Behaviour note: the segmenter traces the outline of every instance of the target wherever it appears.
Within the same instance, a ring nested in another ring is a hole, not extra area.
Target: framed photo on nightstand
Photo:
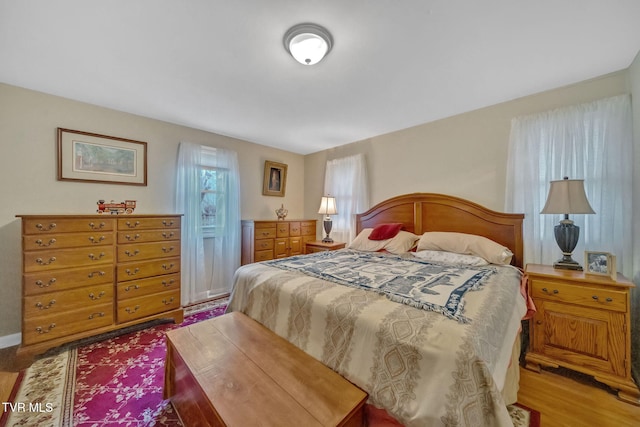
[[[616,280],[617,273],[616,266],[616,260],[615,256],[607,252],[585,251],[585,273],[595,275],[609,276],[612,280]]]

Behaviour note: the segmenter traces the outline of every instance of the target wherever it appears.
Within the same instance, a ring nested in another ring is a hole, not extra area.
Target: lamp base
[[[557,261],[552,265],[556,269],[564,269],[569,270],[582,271],[583,267],[577,262],[572,260],[568,261],[567,261],[563,259]]]
[[[327,215],[327,216],[324,220],[323,224],[326,235],[324,239],[321,241],[324,243],[334,243],[333,239],[330,238],[330,234],[332,227],[332,222],[331,218]]]
[[[332,239],[328,236],[322,239],[323,244],[324,243],[334,243],[334,240]]]

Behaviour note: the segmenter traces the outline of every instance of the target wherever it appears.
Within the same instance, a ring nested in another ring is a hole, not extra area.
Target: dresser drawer
[[[584,306],[622,312],[627,312],[627,292],[611,289],[586,286],[582,284],[578,285],[534,279],[531,286],[531,294],[533,298],[541,298],[549,300],[558,301]]]
[[[180,257],[175,258],[170,258],[154,260],[150,261],[130,262],[119,264],[117,266],[117,275],[119,282],[150,277],[165,274],[176,273],[180,271]]]
[[[106,264],[105,265],[59,270],[53,270],[24,274],[23,278],[24,292],[25,296],[32,295],[36,295],[48,292],[75,288],[106,283],[112,284],[114,279],[114,266]]]
[[[171,290],[180,290],[180,274],[172,274],[138,280],[133,280],[117,284],[117,296],[118,300],[123,300]]]
[[[254,249],[257,251],[272,250],[274,246],[274,239],[261,239],[255,241]]]
[[[301,229],[301,235],[305,236],[312,235],[315,239],[316,233],[316,227],[315,223],[311,222],[302,222],[300,227]]]
[[[113,297],[113,284],[105,284],[72,289],[73,290],[51,292],[39,295],[27,296],[24,299],[24,313],[26,317],[32,317],[62,313],[78,308],[101,305],[106,301],[112,301]]]
[[[30,272],[57,269],[79,266],[112,263],[114,259],[114,248],[111,246],[97,246],[95,247],[38,251],[32,251],[24,252],[24,272]]]
[[[108,303],[94,306],[86,307],[71,311],[50,315],[27,318],[25,318],[22,335],[23,345],[29,345],[94,329],[107,326],[113,324],[113,303]]]
[[[256,240],[263,239],[271,239],[276,238],[277,234],[277,229],[274,224],[274,226],[267,228],[260,228],[256,227],[254,239]]]
[[[274,251],[272,250],[265,250],[261,251],[256,251],[255,253],[255,257],[254,262],[258,262],[270,260],[274,259]]]
[[[288,222],[284,222],[282,223],[278,223],[276,229],[276,236],[279,237],[288,237],[290,232],[290,224],[292,224]]]
[[[289,229],[289,236],[300,236],[301,234],[301,227],[300,222],[290,222]]]
[[[165,292],[152,295],[124,300],[118,302],[117,315],[117,322],[121,323],[179,308],[181,303],[179,289],[173,291]]]
[[[78,232],[101,231],[110,231],[114,230],[115,219],[93,218],[62,218],[50,217],[48,218],[27,218],[23,219],[23,234],[46,234],[57,233]]]
[[[105,245],[112,245],[114,241],[114,232],[90,232],[88,233],[65,233],[41,235],[25,235],[23,238],[23,246],[24,250],[57,249]]]
[[[180,256],[180,241],[169,241],[167,242],[146,243],[119,245],[117,251],[117,258],[118,262],[122,262],[160,258],[171,256]]]
[[[121,231],[142,230],[149,229],[180,229],[181,222],[179,217],[155,217],[151,218],[118,218],[118,230]]]
[[[180,240],[181,236],[181,229],[169,229],[167,230],[134,231],[122,231],[118,232],[118,239],[117,237],[118,244],[137,243],[152,242],[163,241]]]

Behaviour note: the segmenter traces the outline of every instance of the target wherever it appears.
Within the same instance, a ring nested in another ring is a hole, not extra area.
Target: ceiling
[[[308,154],[628,68],[640,48],[640,1],[636,0],[483,0],[312,0],[186,0],[116,0],[102,1],[70,0],[0,0],[0,82],[221,134],[302,154]],[[288,28],[303,21],[322,25],[332,33],[335,47],[323,61],[313,66],[301,66],[283,48],[283,37]]]

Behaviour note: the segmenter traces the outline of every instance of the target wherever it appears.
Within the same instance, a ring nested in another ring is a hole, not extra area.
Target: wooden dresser
[[[540,366],[563,367],[587,374],[617,390],[619,399],[639,405],[640,393],[631,376],[630,323],[630,293],[634,284],[618,273],[616,282],[607,276],[588,275],[580,271],[554,269],[552,266],[528,264],[526,270],[529,280],[529,291],[535,303],[537,311],[530,324],[530,348],[526,356],[526,368],[540,372]]]
[[[306,242],[316,240],[316,220],[284,220],[274,221],[242,220],[242,242],[241,265],[257,262],[303,254]]]
[[[22,220],[23,272],[23,305],[22,342],[18,354],[33,355],[64,343],[159,318],[173,318],[176,323],[182,322],[183,316],[180,299],[180,230],[181,217],[177,215],[126,215],[120,216],[98,215],[18,215]]]

